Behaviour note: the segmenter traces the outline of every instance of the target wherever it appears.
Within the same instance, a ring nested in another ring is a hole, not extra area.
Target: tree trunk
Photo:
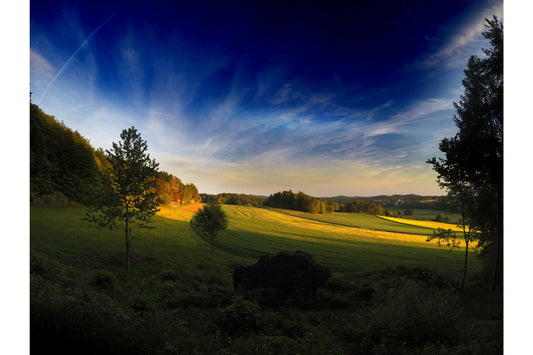
[[[502,253],[503,249],[503,191],[498,190],[498,209],[497,232],[498,234],[496,242],[496,255],[492,275],[491,290],[494,294],[496,286],[501,263],[503,267],[503,261],[499,261],[503,257]],[[499,185],[503,187],[503,182]]]
[[[462,280],[461,289],[464,289],[465,280],[467,271],[468,251],[469,243],[469,238],[467,238],[465,237],[466,246],[465,253],[464,267],[463,276]]]
[[[503,236],[501,231],[499,231],[496,245],[497,251],[496,249],[496,254],[493,271],[492,275],[491,290],[494,294],[496,286],[500,267],[500,265],[501,251],[503,247],[502,244],[502,240]]]
[[[214,252],[214,241],[215,237],[214,234],[210,234],[211,244],[211,254],[215,253]]]
[[[126,209],[125,228],[125,233],[126,253],[126,271],[128,274],[130,267],[130,248],[129,229],[129,222],[128,211],[128,207],[126,204]]]
[[[463,276],[462,280],[461,289],[465,288],[464,287],[466,276],[467,271],[468,251],[471,230],[469,226],[469,231],[467,235],[466,228],[465,223],[466,223],[464,202],[465,201],[461,200],[461,207],[462,223],[463,235],[465,242],[466,246],[465,251],[465,256],[464,265]],[[470,190],[467,191],[470,192]]]

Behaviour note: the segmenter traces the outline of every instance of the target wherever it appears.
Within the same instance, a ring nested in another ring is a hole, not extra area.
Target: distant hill
[[[96,153],[87,139],[83,137],[77,132],[72,130],[51,116],[43,112],[37,105],[30,103],[30,197],[34,202],[45,196],[54,196],[54,200],[59,203],[66,199],[81,203],[88,203],[100,181],[100,165],[97,161]]]

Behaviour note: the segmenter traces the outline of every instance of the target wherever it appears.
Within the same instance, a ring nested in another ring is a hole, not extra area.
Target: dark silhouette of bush
[[[226,332],[232,334],[242,333],[256,329],[261,310],[258,304],[252,301],[247,300],[241,296],[236,296],[232,298],[232,303],[221,311],[221,317],[218,323],[221,329]]]
[[[114,274],[108,271],[104,270],[98,270],[94,275],[92,279],[90,284],[96,289],[102,291],[112,291],[115,287],[116,278]]]
[[[258,288],[271,288],[280,290],[289,295],[307,295],[311,294],[318,288],[325,285],[331,275],[329,268],[317,264],[311,255],[301,251],[289,252],[291,251],[283,251],[273,255],[268,254],[262,256],[256,264],[248,266],[237,266],[234,271],[233,276],[234,287],[237,291],[242,290],[248,290]]]

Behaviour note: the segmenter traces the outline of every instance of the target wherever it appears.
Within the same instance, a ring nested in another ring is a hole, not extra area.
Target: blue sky
[[[34,1],[30,2],[30,87],[33,101],[45,111],[89,139],[94,147],[108,149],[119,140],[120,130],[134,125],[148,142],[150,155],[160,163],[160,168],[196,185],[201,193],[237,192],[266,195],[283,190],[303,191],[314,196],[400,194],[443,194],[436,183],[436,175],[424,161],[439,154],[438,145],[441,139],[455,134],[453,102],[459,100],[464,68],[470,55],[479,54],[489,43],[481,36],[485,19],[495,14],[502,20],[502,1],[412,1],[342,2],[271,2],[89,1]]]

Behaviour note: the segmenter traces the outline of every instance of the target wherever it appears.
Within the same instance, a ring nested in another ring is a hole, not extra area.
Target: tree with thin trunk
[[[193,224],[204,232],[209,236],[211,249],[211,255],[214,251],[214,241],[217,237],[218,233],[226,229],[228,224],[227,215],[220,205],[216,200],[204,206],[202,209],[201,209],[196,212],[192,220]]]
[[[103,182],[101,192],[95,199],[93,206],[88,209],[85,219],[97,224],[99,228],[108,228],[113,229],[119,227],[124,228],[126,252],[126,271],[129,272],[130,268],[131,245],[133,240],[132,227],[136,226],[140,228],[151,228],[152,218],[157,211],[160,203],[156,193],[157,182],[156,182],[158,163],[149,158],[147,142],[142,139],[140,133],[132,127],[122,131],[120,136],[122,140],[118,144],[113,142],[111,150],[106,150],[106,157],[109,164],[103,175]]]
[[[435,157],[427,161],[437,173],[439,185],[453,193],[465,187],[469,188],[472,202],[468,204],[466,214],[471,226],[480,232],[479,248],[486,270],[492,273],[491,288],[493,293],[497,284],[503,280],[503,73],[503,24],[496,17],[486,21],[486,31],[482,33],[492,46],[488,49],[483,49],[484,57],[470,56],[463,81],[464,92],[459,102],[453,104],[456,112],[452,119],[459,130],[454,137],[443,139],[438,147],[444,156],[439,158]]]
[[[467,272],[469,250],[471,242],[479,239],[479,236],[475,229],[470,225],[470,222],[468,210],[472,203],[471,189],[463,185],[459,193],[457,189],[450,191],[444,200],[449,209],[453,211],[460,210],[461,216],[461,221],[459,227],[462,228],[463,239],[465,243],[465,254],[462,280],[461,285],[461,289],[464,288]],[[438,230],[433,232],[433,235],[429,236],[427,242],[436,239],[439,246],[440,247],[444,241],[449,249],[460,248],[460,241],[457,241],[457,237],[456,233],[450,229],[447,230],[440,228]]]

